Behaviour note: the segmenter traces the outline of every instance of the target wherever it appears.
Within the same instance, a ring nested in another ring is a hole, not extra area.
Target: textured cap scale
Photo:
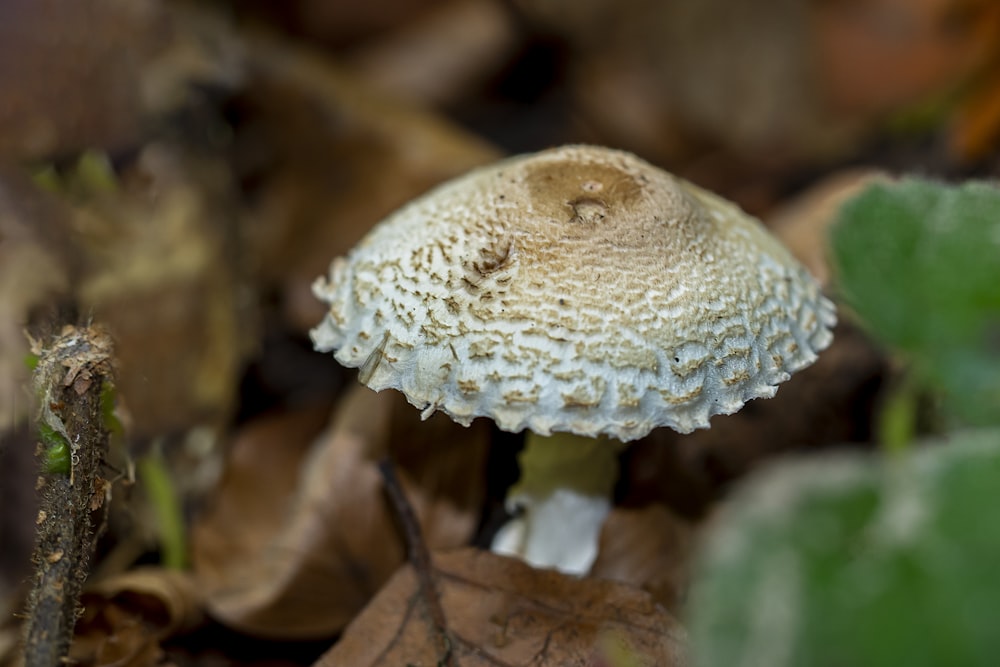
[[[373,389],[397,388],[428,415],[438,409],[465,425],[478,416],[490,417],[504,430],[564,431],[593,436],[605,434],[627,442],[663,425],[682,432],[708,426],[711,415],[736,412],[749,399],[774,396],[776,385],[810,363],[831,342],[834,308],[802,266],[756,221],[731,204],[628,153],[589,146],[570,146],[502,161],[442,185],[383,220],[347,257],[334,260],[329,278],[316,281],[314,293],[331,306],[326,318],[311,334],[316,346],[347,366],[360,368],[360,380]]]

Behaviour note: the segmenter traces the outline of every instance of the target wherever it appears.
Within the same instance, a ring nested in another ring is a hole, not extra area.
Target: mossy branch
[[[28,667],[51,667],[65,664],[77,616],[80,593],[88,575],[95,537],[94,513],[103,503],[108,482],[101,475],[102,465],[108,453],[109,425],[105,417],[107,388],[113,380],[111,339],[103,329],[66,327],[50,345],[37,351],[39,358],[34,374],[34,387],[39,403],[37,418],[40,508],[36,522],[38,534],[33,560],[35,570],[33,587],[28,599],[24,664]]]

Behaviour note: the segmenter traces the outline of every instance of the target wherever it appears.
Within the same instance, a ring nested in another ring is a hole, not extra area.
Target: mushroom
[[[517,553],[533,564],[581,573],[589,570],[617,472],[618,447],[664,425],[682,433],[708,427],[711,416],[736,412],[750,399],[774,396],[778,384],[812,363],[831,340],[836,311],[813,278],[761,224],[729,202],[623,151],[575,144],[506,160],[456,178],[406,205],[375,227],[346,257],[333,260],[329,277],[316,280],[313,293],[330,306],[327,315],[311,333],[317,351],[332,351],[339,363],[360,369],[359,380],[374,390],[398,389],[427,416],[440,410],[462,425],[486,416],[507,432],[529,431],[521,457],[522,479],[508,497],[508,506],[523,506],[525,515],[498,534],[495,549]]]

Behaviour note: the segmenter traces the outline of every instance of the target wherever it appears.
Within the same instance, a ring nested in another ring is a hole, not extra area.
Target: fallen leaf
[[[669,667],[683,664],[685,635],[678,621],[660,606],[647,593],[627,585],[590,578],[577,578],[550,570],[537,570],[517,560],[486,552],[466,549],[450,553],[439,553],[433,557],[433,573],[446,621],[452,654],[462,667],[509,665],[563,666],[627,665]],[[338,643],[316,663],[317,667],[349,666],[360,667],[445,664],[411,565],[401,568],[350,626]],[[616,656],[628,658],[612,664],[609,659]]]
[[[293,0],[277,3],[265,0],[240,3],[241,8],[248,6],[260,12],[265,22],[283,26],[289,31],[310,41],[318,41],[331,46],[338,46],[364,39],[383,31],[416,19],[423,12],[439,4],[441,0],[372,0],[362,3],[344,3],[321,0]]]
[[[672,613],[679,614],[687,586],[693,534],[693,524],[660,503],[640,508],[615,507],[610,511],[601,530],[598,555],[589,572],[588,576],[626,583],[649,592],[657,602]]]
[[[950,124],[949,133],[949,151],[961,160],[967,162],[985,158],[995,150],[1000,142],[1000,48],[998,48],[997,63],[977,81],[975,87],[960,104]]]
[[[214,491],[206,500],[206,509],[197,516],[192,528],[193,565],[199,579],[206,586],[207,596],[210,600],[221,586],[238,585],[230,571],[253,555],[262,553],[285,525],[299,480],[300,468],[315,438],[321,433],[329,419],[330,407],[324,403],[260,416],[240,428],[228,449],[222,474]]]
[[[597,140],[631,149],[657,161],[674,167],[719,151],[768,168],[840,152],[854,145],[859,128],[856,119],[831,112],[822,98],[811,51],[810,5],[796,0],[770,0],[752,3],[735,3],[730,0],[706,0],[696,3],[665,3],[654,0],[638,0],[617,4],[587,2],[581,12],[576,3],[565,0],[517,3],[522,10],[551,30],[564,34],[577,53],[571,65],[571,85],[589,130],[598,134]]]
[[[21,646],[23,642],[23,630],[18,626],[8,622],[0,627],[0,663],[7,665],[16,665],[23,653]],[[13,614],[5,613],[6,618],[13,618]]]
[[[119,0],[5,0],[0,5],[0,90],[4,90],[4,101],[0,108],[0,155],[18,160],[44,159],[94,148],[119,151],[137,141],[141,125],[140,83],[142,67],[156,49],[161,26],[160,3],[150,0],[123,1]]]
[[[821,77],[830,103],[846,110],[870,114],[911,110],[917,117],[945,123],[948,158],[963,164],[986,158],[1000,140],[1000,34],[1000,5],[991,0],[866,0],[862,2],[829,2],[816,6],[816,41]]]
[[[428,107],[437,107],[460,100],[475,86],[485,84],[486,79],[497,74],[516,46],[516,27],[511,14],[506,8],[492,0],[451,0],[435,4],[416,19],[353,49],[343,57],[344,64],[372,89]]]
[[[194,563],[212,614],[226,625],[262,636],[285,639],[328,636],[340,631],[405,560],[405,549],[393,515],[384,497],[377,461],[390,454],[395,460],[403,485],[421,523],[426,543],[432,548],[453,548],[468,543],[477,525],[485,482],[484,471],[488,430],[482,421],[466,430],[441,414],[423,422],[398,392],[375,393],[358,384],[347,393],[327,429],[308,449],[308,428],[283,431],[274,424],[264,433],[246,433],[235,442],[227,471],[210,510],[199,519],[194,529]],[[302,455],[294,469],[295,458],[282,452],[255,461],[257,455],[276,448],[288,448]],[[275,467],[274,455],[283,460]]]
[[[198,425],[219,423],[232,407],[243,360],[254,341],[250,302],[239,295],[234,209],[226,206],[230,179],[214,156],[192,154],[179,145],[151,143],[144,147],[111,191],[93,196],[78,205],[90,221],[85,237],[88,273],[77,289],[80,308],[106,323],[116,341],[119,395],[123,398],[132,419],[131,435],[138,438],[180,433]]]
[[[203,619],[200,593],[190,573],[160,568],[148,567],[126,571],[90,586],[82,597],[84,613],[77,623],[74,640],[68,657],[77,664],[137,667],[162,664],[163,651],[159,643],[166,638],[194,627]]]
[[[589,133],[599,142],[624,146],[680,171],[708,157],[724,164],[745,161],[744,179],[756,179],[760,170],[794,172],[796,164],[834,161],[857,150],[895,115],[928,105],[947,103],[970,89],[979,93],[961,108],[951,144],[966,157],[985,154],[1000,126],[997,104],[989,100],[997,77],[986,70],[996,68],[1000,39],[1000,6],[993,0],[834,0],[806,3],[790,0],[737,3],[728,0],[676,3],[640,0],[614,4],[599,1],[535,0],[514,3],[530,20],[564,37],[575,51],[570,66],[571,84]]]
[[[996,43],[1000,33],[1000,5],[990,0],[842,0],[815,4],[813,30],[819,81],[830,104],[849,113],[871,115],[897,111],[935,96],[954,93],[997,54]]]
[[[313,53],[273,39],[247,38],[243,47],[248,54],[245,84],[230,104],[234,121],[236,166],[249,202],[244,219],[250,266],[255,268],[258,283],[282,296],[285,314],[296,329],[304,331],[316,324],[326,312],[321,303],[312,296],[310,286],[317,276],[326,273],[333,258],[347,253],[376,222],[409,200],[441,182],[499,157],[499,150],[437,116],[373,92],[344,69]]]

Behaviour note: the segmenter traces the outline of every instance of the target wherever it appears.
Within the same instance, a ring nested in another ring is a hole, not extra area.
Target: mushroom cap
[[[508,431],[530,430],[543,435],[560,430],[591,436],[603,434],[625,441],[639,438],[664,425],[683,433],[708,426],[711,415],[734,413],[749,399],[774,396],[777,384],[816,359],[816,353],[831,343],[836,311],[813,278],[761,224],[729,202],[625,152],[592,146],[567,146],[498,162],[450,181],[403,207],[375,227],[346,258],[334,259],[328,279],[317,279],[313,293],[331,306],[322,323],[311,332],[317,350],[334,352],[339,363],[360,369],[359,379],[373,389],[397,388],[427,416],[439,409],[463,425],[482,415]]]

